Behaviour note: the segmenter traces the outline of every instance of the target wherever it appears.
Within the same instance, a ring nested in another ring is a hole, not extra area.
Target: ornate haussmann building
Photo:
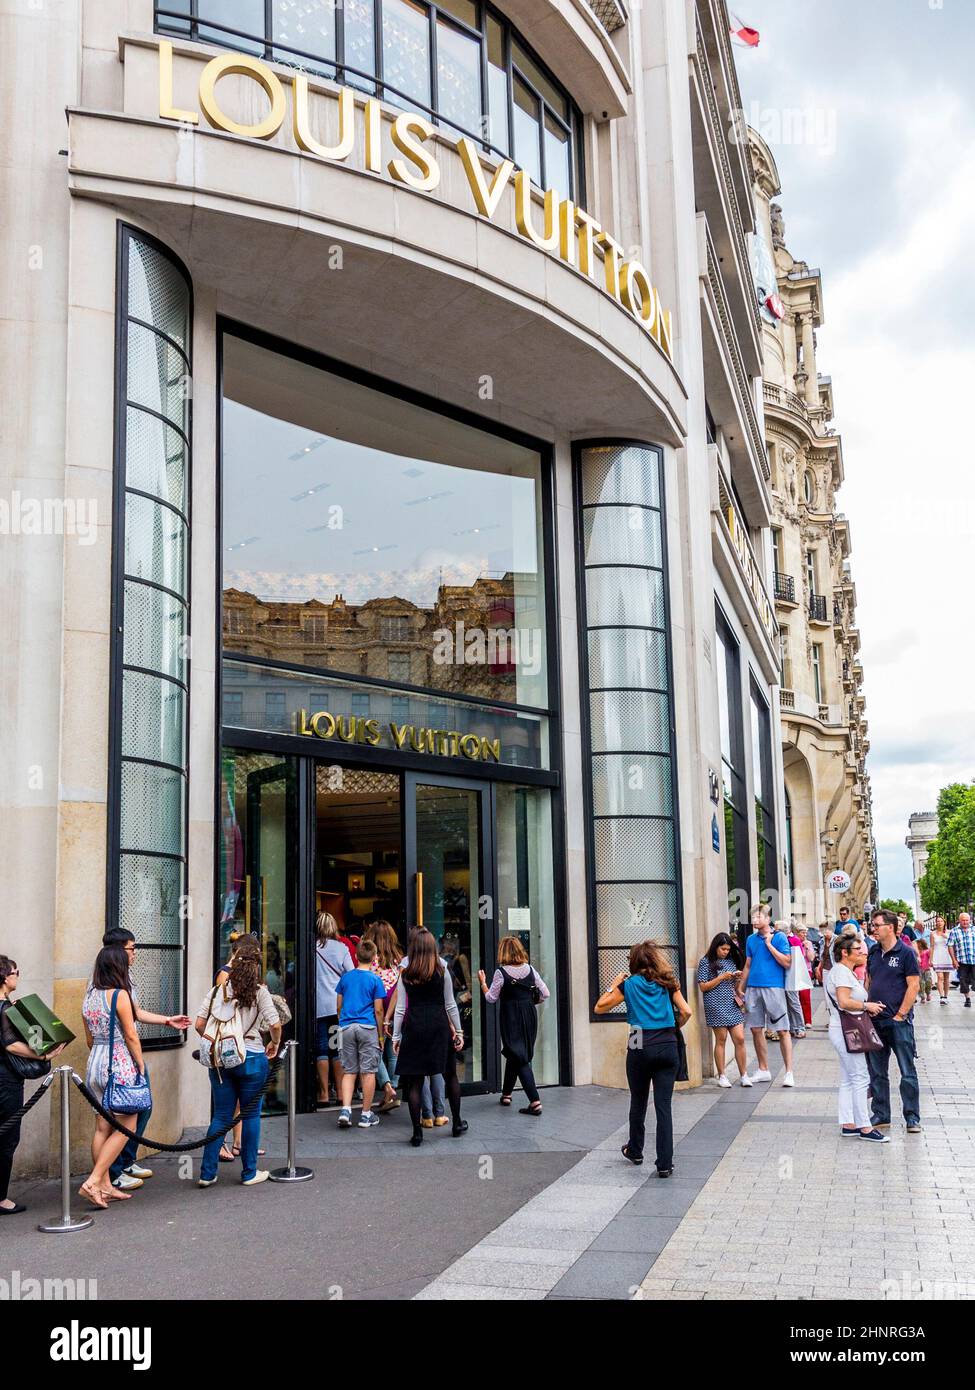
[[[775,606],[779,627],[781,678],[780,703],[785,786],[786,850],[789,881],[801,898],[799,915],[810,922],[823,908],[805,895],[820,895],[830,873],[843,869],[851,878],[848,894],[826,893],[825,916],[845,903],[858,914],[878,897],[870,782],[865,762],[869,743],[852,563],[850,525],[835,501],[844,476],[842,439],[834,427],[832,381],[817,370],[816,331],[824,319],[821,272],[796,259],[786,247],[783,213],[775,199],[781,191],[774,158],[762,138],[750,131],[757,205],[765,238],[771,248],[781,317],[770,315],[764,329],[764,389],[766,437],[772,476],[773,511],[771,536]]]

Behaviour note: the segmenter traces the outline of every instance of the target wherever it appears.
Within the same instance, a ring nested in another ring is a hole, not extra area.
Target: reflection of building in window
[[[223,695],[223,719],[225,724],[231,725],[240,724],[243,712],[243,695],[242,691],[224,690]]]
[[[227,647],[256,659],[267,658],[298,667],[319,668],[517,703],[519,671],[537,671],[545,662],[543,601],[538,575],[505,573],[497,576],[481,576],[469,585],[440,585],[433,607],[425,609],[399,597],[373,598],[360,605],[348,604],[341,593],[325,604],[317,598],[303,603],[262,601],[253,594],[230,588],[224,595],[224,640]]]
[[[265,699],[266,727],[271,728],[283,727],[286,717],[286,699],[284,691],[266,691]]]

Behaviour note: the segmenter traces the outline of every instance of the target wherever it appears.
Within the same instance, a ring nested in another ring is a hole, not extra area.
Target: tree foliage
[[[931,842],[926,869],[919,883],[921,903],[925,911],[948,915],[970,907],[975,896],[975,784],[954,783],[944,788],[938,798],[939,829],[937,837]]]
[[[899,914],[902,913],[906,914],[909,922],[914,920],[914,908],[903,899],[886,898],[881,900],[878,906],[880,910],[889,910]]]

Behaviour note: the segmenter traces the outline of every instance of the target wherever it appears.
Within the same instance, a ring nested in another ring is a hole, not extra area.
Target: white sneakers
[[[749,1088],[753,1086],[753,1079],[746,1073],[741,1076],[740,1083],[742,1087]]]
[[[125,1174],[137,1179],[144,1180],[153,1177],[153,1170],[137,1163],[133,1163],[123,1170]]]
[[[772,1075],[770,1071],[760,1069],[751,1074],[751,1078],[753,1082],[772,1082]]]
[[[795,1086],[794,1074],[790,1071],[785,1073],[782,1083],[783,1087],[790,1088]]]
[[[269,1179],[269,1173],[267,1170],[258,1170],[251,1179],[243,1180],[242,1185],[249,1186],[261,1184]]]
[[[722,1073],[717,1079],[718,1086],[722,1088],[731,1088],[732,1084],[725,1074]]]
[[[133,1191],[139,1189],[143,1184],[142,1178],[132,1173],[131,1170],[123,1170],[119,1177],[113,1184],[119,1191]]]

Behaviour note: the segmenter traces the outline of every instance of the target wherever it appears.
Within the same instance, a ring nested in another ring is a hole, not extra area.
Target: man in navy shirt
[[[888,910],[878,910],[871,915],[876,943],[869,953],[867,971],[868,1001],[882,1003],[886,1010],[874,1017],[873,1022],[884,1044],[883,1050],[867,1053],[871,1087],[872,1121],[875,1128],[889,1128],[891,1117],[889,1075],[889,1063],[891,1052],[895,1055],[900,1072],[900,1096],[908,1133],[920,1133],[920,1090],[915,1064],[915,1046],[913,1022],[913,1007],[919,990],[920,976],[917,954],[909,943],[898,939],[898,915]]]

